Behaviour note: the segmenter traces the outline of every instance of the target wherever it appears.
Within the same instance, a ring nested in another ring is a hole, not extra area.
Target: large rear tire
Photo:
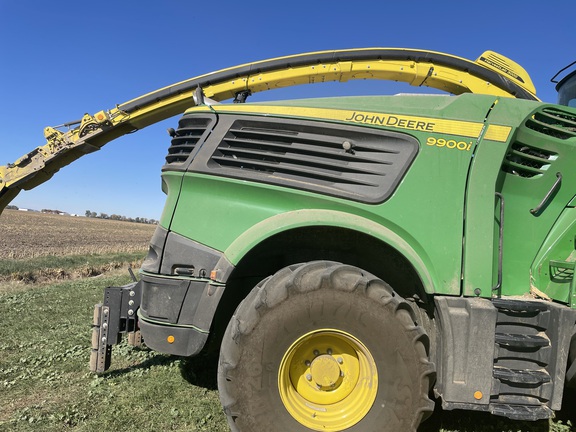
[[[423,328],[417,324],[411,307],[380,279],[357,268],[333,262],[319,261],[285,268],[256,286],[240,305],[229,323],[222,342],[218,375],[220,397],[231,428],[234,432],[267,431],[407,431],[414,430],[433,411],[433,402],[427,397],[435,369],[428,359],[428,338]]]

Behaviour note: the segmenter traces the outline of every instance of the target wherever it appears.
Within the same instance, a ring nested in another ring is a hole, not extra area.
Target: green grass
[[[93,305],[101,300],[103,288],[110,285],[121,285],[129,282],[129,277],[104,275],[98,278],[83,278],[44,285],[22,284],[12,291],[0,291],[0,431],[168,431],[205,431],[216,432],[229,430],[220,406],[216,385],[216,359],[185,359],[130,347],[124,343],[114,348],[112,367],[106,374],[98,377],[88,372]],[[438,411],[418,430],[422,432],[554,431],[565,432],[572,430],[566,423],[576,415],[569,409],[575,405],[573,400],[568,403],[566,412],[560,414],[561,422],[516,422],[482,413]]]
[[[221,411],[215,386],[215,366],[160,354],[144,349],[136,349],[123,344],[114,349],[112,369],[99,378],[88,371],[93,305],[101,300],[103,286],[127,284],[128,277],[107,277],[95,279],[83,279],[39,287],[30,285],[20,291],[0,295],[0,431],[63,431],[131,430],[150,431],[166,430],[185,431],[227,431],[228,427]]]

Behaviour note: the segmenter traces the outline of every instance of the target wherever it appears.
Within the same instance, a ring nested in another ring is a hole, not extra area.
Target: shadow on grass
[[[573,409],[576,405],[576,389],[573,388],[565,390],[563,397],[562,405],[562,409],[556,413],[555,421],[560,421],[564,424],[568,424],[569,421],[573,425],[573,429],[576,430],[576,410]]]
[[[107,378],[115,378],[139,370],[147,370],[155,366],[169,366],[182,359],[181,357],[165,354],[157,354],[140,362],[124,368],[109,370],[99,375],[100,377]],[[148,352],[147,348],[130,348],[133,350],[142,350]]]
[[[206,354],[201,354],[195,357],[189,358],[184,358],[180,364],[180,370],[183,377],[186,381],[193,385],[205,388],[209,390],[217,390],[218,353],[208,353]]]
[[[116,378],[140,370],[147,370],[156,366],[170,366],[177,362],[182,377],[190,384],[210,390],[217,390],[217,379],[218,357],[218,353],[205,354],[201,354],[195,357],[183,357],[165,354],[155,353],[154,355],[142,361],[123,368],[109,370],[98,375],[103,378]],[[148,348],[129,348],[132,350],[140,350],[149,352]]]

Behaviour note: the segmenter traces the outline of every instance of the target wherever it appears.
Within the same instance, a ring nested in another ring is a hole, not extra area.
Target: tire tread
[[[435,376],[435,366],[429,359],[429,339],[423,327],[417,323],[415,314],[409,303],[395,293],[389,285],[371,274],[349,265],[327,261],[315,261],[307,263],[292,265],[283,269],[258,284],[240,304],[231,319],[226,331],[231,337],[224,337],[221,348],[218,378],[220,397],[228,421],[233,432],[240,432],[236,425],[236,419],[242,414],[237,411],[238,399],[234,394],[231,382],[234,378],[234,371],[242,355],[242,339],[252,332],[262,316],[269,310],[290,299],[291,296],[329,287],[338,290],[355,293],[366,297],[384,307],[392,309],[396,317],[401,323],[419,355],[420,399],[417,404],[415,417],[412,426],[413,430],[434,411],[434,403],[428,395]]]

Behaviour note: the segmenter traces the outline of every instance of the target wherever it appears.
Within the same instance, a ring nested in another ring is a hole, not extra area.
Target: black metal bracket
[[[246,90],[240,91],[236,93],[234,98],[233,103],[245,103],[248,97],[252,95],[252,91],[248,89]]]
[[[138,331],[138,324],[137,311],[140,306],[141,296],[141,283],[136,282],[120,287],[107,287],[105,290],[103,303],[95,304],[93,325],[92,348],[90,363],[90,371],[98,373],[105,372],[109,367],[111,362],[112,346],[121,342],[122,334],[129,333],[134,333]]]

